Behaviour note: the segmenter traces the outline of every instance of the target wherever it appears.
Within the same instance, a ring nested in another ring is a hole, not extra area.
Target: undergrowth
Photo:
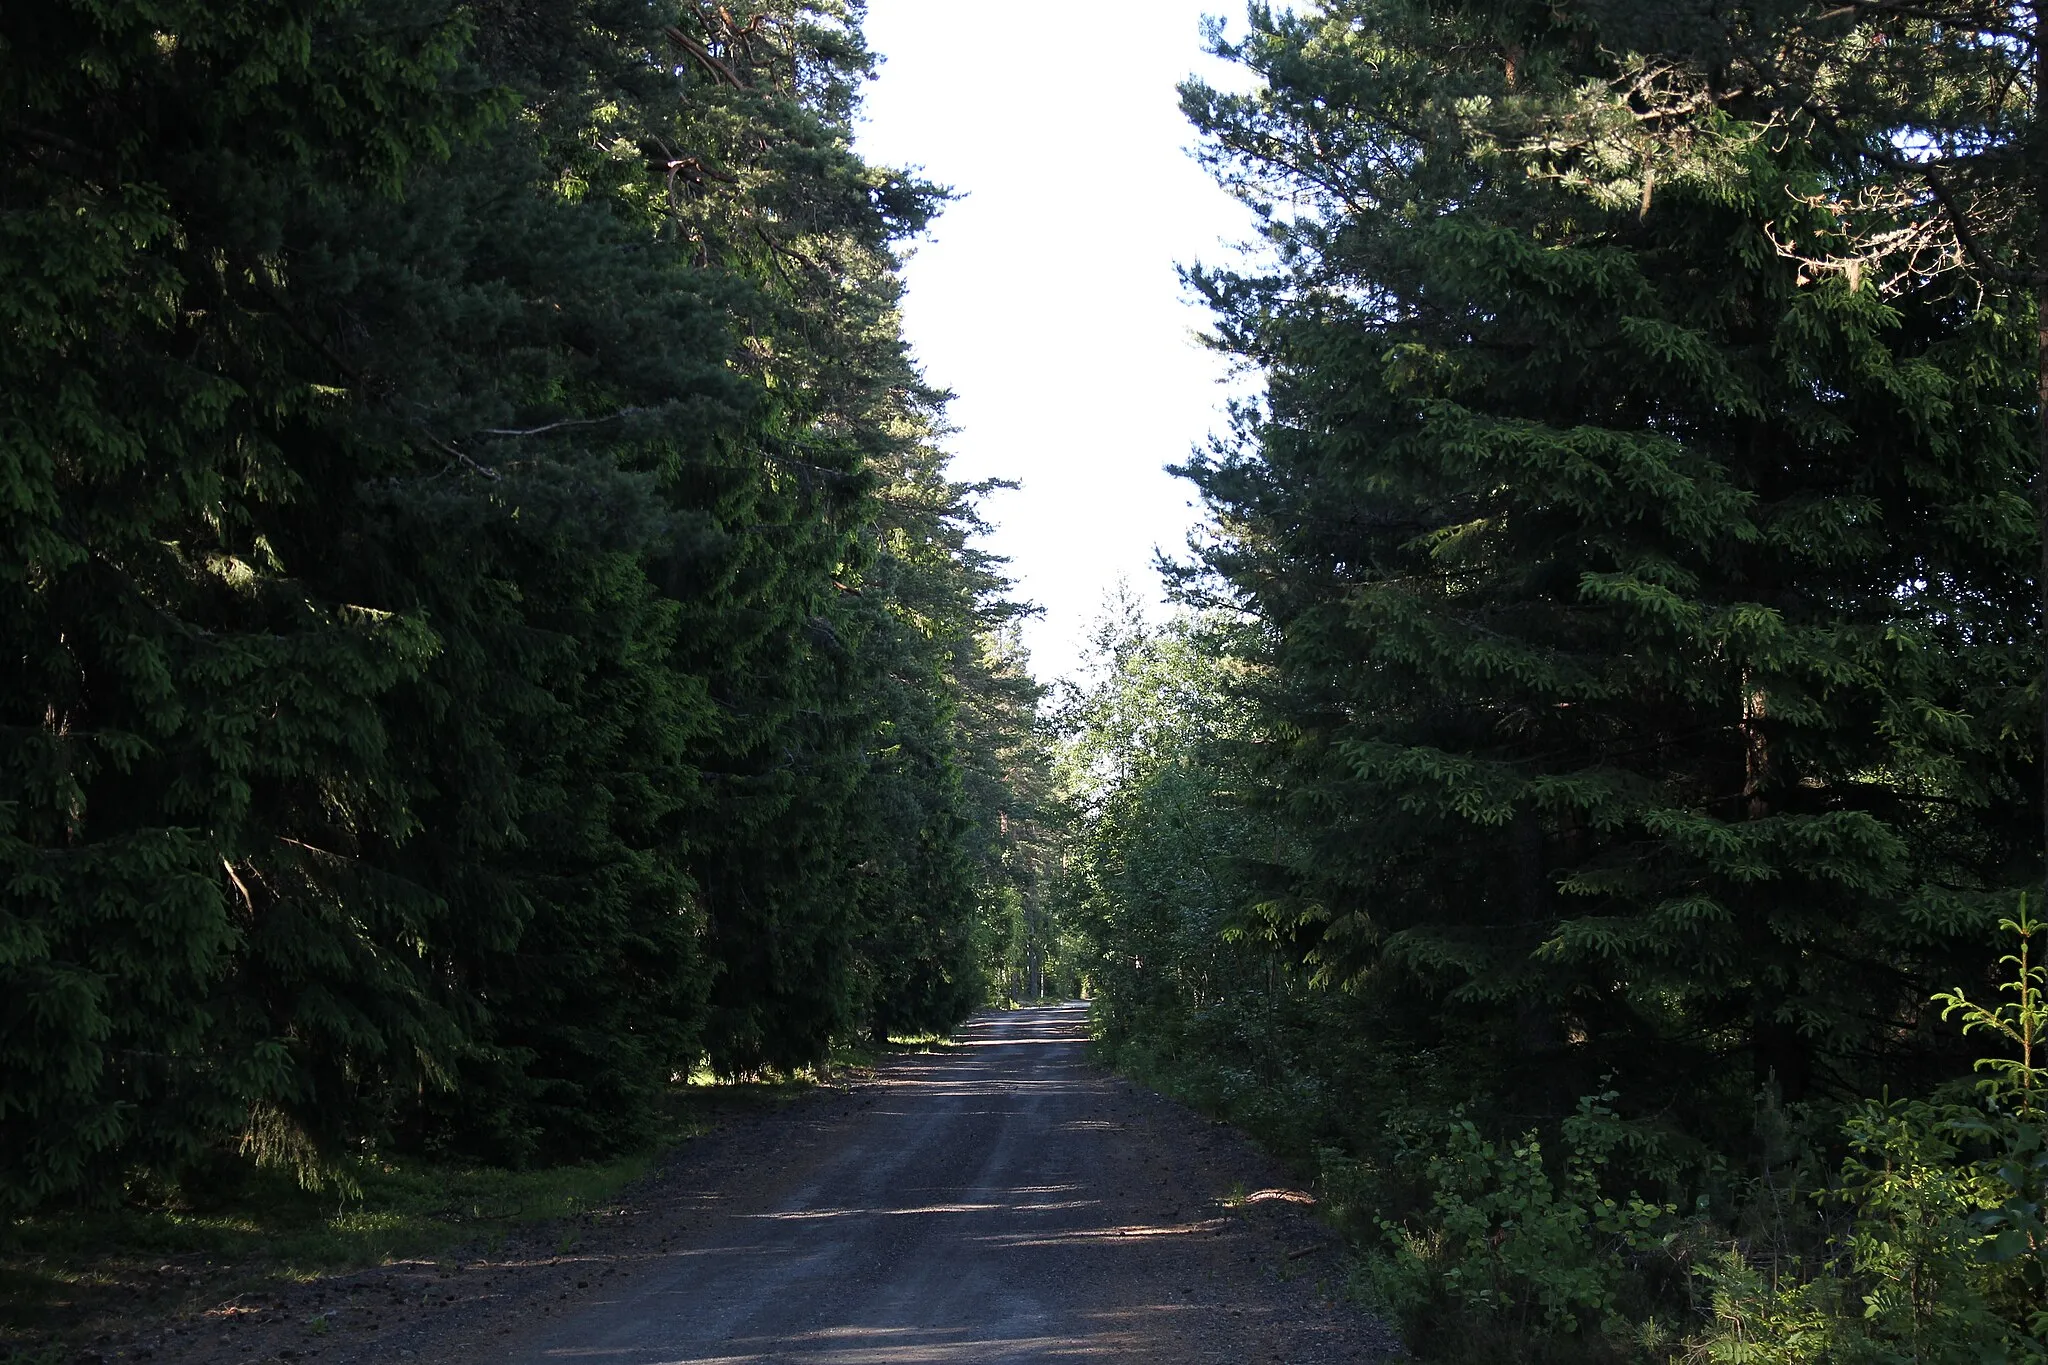
[[[1742,1167],[1651,1122],[1625,1117],[1612,1090],[1583,1098],[1563,1121],[1528,1125],[1459,1098],[1459,1060],[1331,1045],[1332,1021],[1310,995],[1237,1006],[1220,1000],[1178,1017],[1097,1015],[1098,1053],[1128,1074],[1240,1126],[1314,1182],[1326,1216],[1352,1239],[1352,1295],[1395,1321],[1419,1359],[1448,1365],[2044,1365],[2048,1357],[2048,977],[2034,942],[2044,927],[2023,906],[2002,928],[2013,939],[1999,1001],[1984,1004],[1955,991],[1935,1000],[1970,1035],[1997,1045],[1969,1077],[1919,1099],[1880,1098],[1833,1109],[1756,1097],[1754,1159]]]
[[[90,1335],[243,1293],[258,1292],[360,1267],[462,1254],[487,1256],[513,1236],[549,1235],[548,1224],[570,1224],[616,1203],[626,1189],[649,1174],[664,1153],[713,1128],[727,1115],[780,1105],[840,1076],[870,1066],[881,1053],[936,1041],[892,1039],[888,1048],[843,1048],[828,1067],[804,1075],[715,1083],[701,1076],[674,1088],[655,1141],[643,1150],[611,1160],[519,1170],[420,1157],[380,1156],[355,1160],[309,1189],[287,1169],[266,1169],[228,1152],[176,1184],[135,1184],[115,1208],[49,1209],[0,1227],[0,1362],[12,1365],[63,1359],[68,1346]]]

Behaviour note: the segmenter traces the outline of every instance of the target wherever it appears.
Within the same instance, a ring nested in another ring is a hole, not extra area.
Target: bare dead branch
[[[481,430],[476,434],[505,438],[520,438],[536,436],[563,429],[603,424],[653,410],[646,406],[632,406],[598,417],[562,419],[531,428],[521,429],[490,428]]]

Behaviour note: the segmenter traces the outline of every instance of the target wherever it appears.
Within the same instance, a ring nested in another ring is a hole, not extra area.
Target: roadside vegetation
[[[1181,91],[1207,165],[1258,217],[1251,251],[1186,271],[1221,349],[1262,385],[1184,469],[1209,519],[1168,580],[1182,610],[1161,625],[1127,592],[1111,600],[1089,672],[1048,692],[1031,679],[1004,566],[976,547],[986,493],[947,472],[945,407],[903,345],[897,263],[946,192],[853,152],[861,84],[874,71],[856,0],[54,0],[0,6],[0,1153],[0,1292],[15,1339],[233,1283],[470,1246],[602,1206],[726,1104],[765,1102],[893,1037],[939,1038],[981,1003],[1089,994],[1105,1058],[1250,1129],[1303,1167],[1359,1251],[1354,1286],[1433,1361],[1969,1365],[2048,1358],[2048,978],[2043,545],[2048,516],[2048,41],[2030,0],[1299,0],[1213,41],[1246,81]]]
[[[1980,1362],[2048,1359],[2042,872],[2041,405],[2041,18],[2033,5],[1320,1],[1253,11],[1245,37],[1216,44],[1249,78],[1241,93],[1190,85],[1182,96],[1217,176],[1261,215],[1261,250],[1187,277],[1214,309],[1216,343],[1266,382],[1186,473],[1207,501],[1211,526],[1171,578],[1185,610],[1165,626],[1113,605],[1088,679],[1064,700],[1060,779],[1073,819],[1059,871],[1061,916],[1086,936],[1100,1050],[1114,1063],[1248,1127],[1307,1171],[1359,1250],[1354,1290],[1395,1318],[1422,1359],[1447,1362]]]
[[[852,4],[790,0],[727,7],[579,0],[556,3],[65,3],[0,11],[0,919],[0,1243],[10,1315],[113,1263],[272,1260],[284,1270],[432,1249],[604,1197],[700,1120],[704,1077],[772,1086],[892,1034],[945,1033],[1030,953],[1022,911],[1043,755],[1004,570],[972,545],[983,490],[950,478],[939,445],[944,399],[921,380],[899,335],[895,254],[944,202],[939,187],[859,159],[850,140],[861,85],[873,68]]]
[[[17,1222],[0,1263],[0,1348],[10,1360],[69,1359],[82,1341],[153,1316],[169,1319],[322,1275],[398,1261],[428,1261],[451,1255],[488,1256],[512,1239],[542,1235],[600,1211],[652,1168],[649,1156],[632,1155],[605,1162],[516,1171],[412,1159],[384,1161],[352,1170],[345,1191],[308,1191],[283,1171],[240,1172],[194,1195],[169,1190],[110,1209],[33,1216]]]
[[[50,1210],[14,1220],[0,1252],[0,1360],[32,1362],[71,1360],[84,1342],[154,1319],[175,1320],[328,1276],[401,1262],[447,1264],[576,1251],[593,1221],[607,1218],[668,1161],[688,1158],[692,1143],[727,1123],[759,1117],[829,1088],[859,1081],[888,1056],[946,1050],[948,1038],[925,1033],[836,1045],[827,1061],[797,1074],[771,1079],[723,1080],[704,1071],[665,1094],[657,1125],[640,1148],[607,1159],[512,1168],[443,1154],[387,1152],[335,1170],[316,1188],[289,1172],[225,1155],[176,1184],[131,1189],[119,1204]]]

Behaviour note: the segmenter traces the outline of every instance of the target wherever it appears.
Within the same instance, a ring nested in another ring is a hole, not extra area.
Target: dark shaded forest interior
[[[67,1257],[200,1227],[209,1211],[294,1208],[310,1262],[395,1254],[334,1231],[368,1200],[434,1223],[447,1200],[568,1208],[704,1122],[706,1094],[771,1093],[1015,999],[1090,997],[1097,1059],[1243,1127],[1304,1171],[1353,1249],[1350,1289],[1434,1362],[2048,1362],[2048,1043],[2043,593],[2048,591],[2048,103],[2040,6],[2015,0],[1303,0],[1210,33],[1245,85],[1180,91],[1207,167],[1258,216],[1260,241],[1228,264],[1185,267],[1220,349],[1261,384],[1185,467],[1208,523],[1166,575],[1176,615],[1114,597],[1082,677],[1034,682],[1007,568],[978,545],[987,486],[948,473],[944,404],[902,339],[900,252],[930,228],[947,192],[853,150],[867,50],[858,0],[56,0],[0,8],[0,668],[0,1207],[12,1346],[40,1356]]]

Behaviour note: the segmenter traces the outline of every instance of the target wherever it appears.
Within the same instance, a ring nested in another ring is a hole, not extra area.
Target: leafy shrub
[[[1847,1212],[1846,1231],[1811,1272],[1769,1275],[1736,1247],[1699,1271],[1711,1291],[1711,1326],[1694,1344],[1695,1359],[1739,1365],[1894,1365],[1956,1365],[2048,1361],[2048,1225],[2042,1218],[2048,1195],[2048,1111],[2042,1103],[2048,1070],[2036,1065],[2044,1035],[2044,968],[2033,961],[2031,939],[2042,927],[2021,904],[2018,918],[2000,925],[2019,939],[2018,951],[2000,959],[2013,973],[2000,989],[2013,999],[2000,1005],[1976,1005],[1958,990],[1935,997],[1946,1017],[1961,1016],[1965,1033],[1990,1032],[2016,1046],[2019,1056],[1982,1059],[1976,1069],[1987,1074],[1972,1102],[1883,1100],[1866,1103],[1844,1126],[1850,1150],[1835,1187],[1820,1198]]]
[[[1653,1316],[1636,1323],[1628,1311],[1646,1259],[1667,1257],[1685,1230],[1676,1205],[1608,1193],[1605,1187],[1623,1147],[1654,1159],[1654,1144],[1613,1112],[1610,1093],[1584,1099],[1562,1128],[1559,1159],[1546,1160],[1545,1143],[1533,1129],[1510,1142],[1495,1142],[1459,1110],[1441,1136],[1441,1148],[1422,1159],[1430,1206],[1413,1219],[1379,1219],[1386,1249],[1368,1263],[1371,1289],[1425,1347],[1476,1355],[1481,1344],[1493,1359],[1585,1358],[1589,1349],[1628,1359],[1640,1345],[1654,1347],[1674,1334]]]

